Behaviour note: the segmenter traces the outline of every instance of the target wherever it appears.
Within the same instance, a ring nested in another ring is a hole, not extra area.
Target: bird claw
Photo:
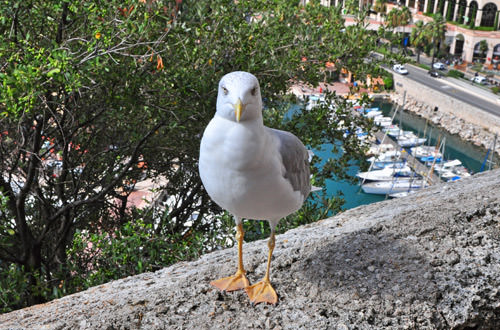
[[[227,292],[243,289],[249,286],[249,282],[244,273],[238,273],[238,271],[235,275],[228,277],[223,278],[210,282],[211,285],[217,288],[222,291],[229,291]]]
[[[246,288],[244,288],[252,304],[257,304],[263,302],[275,305],[278,301],[278,297],[275,291],[269,281],[263,280],[253,285]]]

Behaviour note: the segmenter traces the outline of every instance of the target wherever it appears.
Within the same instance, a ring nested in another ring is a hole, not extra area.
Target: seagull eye
[[[227,88],[223,87],[222,86],[222,90],[224,94],[224,95],[228,95],[229,92]]]
[[[254,97],[256,95],[257,91],[257,87],[254,87],[251,91],[251,93]]]

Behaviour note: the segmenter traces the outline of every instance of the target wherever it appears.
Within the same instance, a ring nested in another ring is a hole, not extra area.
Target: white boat
[[[461,171],[452,170],[448,170],[441,173],[440,172],[440,176],[443,180],[448,181],[454,181],[459,180],[465,177],[470,177],[471,175],[469,172],[465,171],[461,172]]]
[[[394,146],[391,144],[375,144],[374,146],[373,144],[365,154],[368,156],[371,155],[379,155],[382,153],[389,151],[394,150]]]
[[[379,126],[386,127],[390,126],[392,123],[392,119],[391,117],[387,117],[379,115],[374,117],[374,123]]]
[[[443,180],[448,181],[453,181],[458,180],[462,178],[471,176],[468,170],[462,164],[460,160],[456,159],[449,161],[441,163],[443,164],[438,164],[434,166],[434,170]]]
[[[434,165],[434,171],[438,173],[449,171],[460,166],[462,166],[462,162],[460,160],[456,159],[454,160],[452,160],[444,162],[440,164]]]
[[[413,194],[419,190],[417,189],[413,190],[411,190],[397,193],[391,194],[390,193],[389,197],[394,198],[400,198],[405,197],[409,195]]]
[[[409,166],[404,166],[401,168],[391,168],[387,167],[379,170],[375,170],[357,173],[357,177],[365,181],[391,181],[397,178],[407,178],[416,176],[416,175]]]
[[[420,189],[427,186],[424,180],[399,179],[392,181],[380,181],[367,183],[362,185],[361,187],[364,192],[370,194],[375,194],[388,195],[408,191]]]
[[[400,168],[404,166],[406,161],[402,157],[401,151],[395,150],[391,150],[381,154],[377,156],[373,156],[367,159],[368,162],[370,162],[373,170],[381,169],[389,166],[397,168]]]
[[[365,109],[364,116],[368,118],[374,118],[374,117],[382,115],[382,111],[378,110],[378,108],[368,108],[370,109]]]
[[[372,170],[378,170],[386,168],[401,168],[405,166],[406,166],[406,160],[400,159],[402,160],[399,160],[391,162],[374,162],[372,165]]]
[[[428,140],[425,138],[418,138],[413,132],[409,131],[404,131],[404,135],[400,135],[396,138],[397,142],[401,147],[406,148],[418,146],[423,144]]]
[[[401,129],[400,129],[398,125],[390,124],[392,125],[387,126],[382,129],[382,131],[386,132],[387,134],[388,135],[392,137],[396,137],[403,134],[405,132]]]
[[[412,147],[411,149],[411,153],[414,157],[418,158],[429,157],[442,158],[442,154],[438,151],[436,146],[426,146],[422,145],[420,146]]]
[[[399,160],[401,157],[401,151],[397,150],[390,150],[383,153],[382,153],[375,157],[375,156],[368,158],[369,163],[370,162],[391,162]]]

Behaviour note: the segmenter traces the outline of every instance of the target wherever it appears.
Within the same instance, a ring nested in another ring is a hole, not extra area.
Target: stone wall
[[[500,118],[461,101],[450,97],[435,90],[401,75],[394,75],[395,93],[391,97],[392,101],[399,105],[403,105],[403,96],[406,91],[406,102],[404,106],[405,110],[411,111],[433,122],[453,134],[457,134],[463,139],[484,147],[487,149],[491,148],[494,138],[495,133],[500,135]],[[496,152],[500,155],[500,136],[496,145]],[[434,111],[436,106],[439,111]],[[428,101],[432,99],[432,104]]]
[[[500,329],[500,169],[458,181],[430,187],[408,197],[371,204],[346,211],[334,217],[289,231],[277,237],[271,275],[271,279],[280,298],[276,306],[261,305],[252,306],[244,292],[222,293],[208,285],[211,280],[234,273],[236,269],[236,248],[206,254],[194,262],[183,262],[161,270],[115,281],[44,304],[0,315],[0,328],[9,329],[283,329]],[[257,281],[264,275],[267,249],[265,240],[244,244],[244,262],[251,284]]]

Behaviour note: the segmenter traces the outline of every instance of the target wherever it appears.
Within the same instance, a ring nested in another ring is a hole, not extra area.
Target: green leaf
[[[51,70],[47,73],[48,78],[49,77],[51,77],[56,74],[60,72],[61,71],[60,68],[55,68]]]

